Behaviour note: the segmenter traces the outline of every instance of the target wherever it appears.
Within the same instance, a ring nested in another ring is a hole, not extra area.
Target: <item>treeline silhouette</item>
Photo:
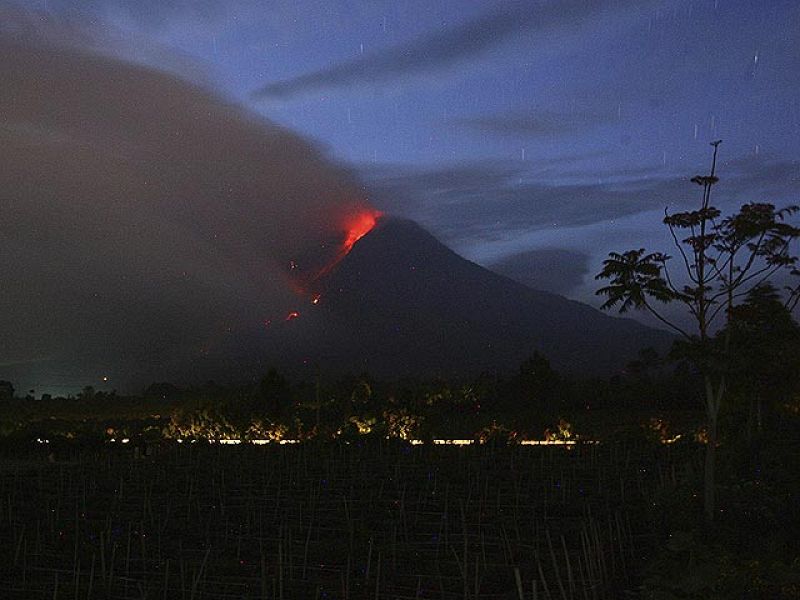
[[[272,368],[260,380],[238,385],[222,385],[212,382],[184,388],[167,382],[152,383],[137,395],[121,395],[87,386],[73,397],[6,397],[0,405],[0,437],[101,441],[120,438],[158,440],[190,439],[205,440],[345,440],[363,437],[424,440],[451,438],[508,442],[569,437],[597,440],[623,437],[659,440],[703,440],[702,377],[685,361],[676,361],[647,349],[616,375],[606,378],[574,378],[556,372],[545,357],[536,353],[509,375],[482,373],[470,379],[376,380],[366,373],[332,378],[320,376],[304,380],[290,380]],[[797,411],[800,369],[792,370],[785,363],[800,357],[800,337],[796,323],[779,310],[777,321],[769,310],[775,309],[770,293],[763,293],[740,310],[750,315],[751,325],[741,325],[734,335],[749,336],[735,364],[731,398],[723,418],[730,435],[752,438],[779,425],[785,412]],[[756,336],[748,327],[762,332]]]

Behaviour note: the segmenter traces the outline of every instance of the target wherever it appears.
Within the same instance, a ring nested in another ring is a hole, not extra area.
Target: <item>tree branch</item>
[[[669,223],[667,221],[667,225],[675,245],[678,249],[683,258],[686,269],[688,275],[693,282],[697,284],[697,280],[694,278],[692,269],[687,256],[680,241],[678,239],[674,231],[674,227]],[[665,221],[669,216],[668,209],[666,206],[664,211],[665,217]]]
[[[690,341],[693,337],[684,330],[675,324],[665,318],[654,309],[650,304],[645,301],[642,305],[654,316],[660,321],[669,327],[673,329]]]

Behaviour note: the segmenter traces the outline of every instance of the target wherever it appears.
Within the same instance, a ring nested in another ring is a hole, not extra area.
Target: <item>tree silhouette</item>
[[[92,386],[84,386],[77,396],[78,400],[87,401],[93,400],[96,396],[96,389]]]
[[[290,407],[291,403],[291,388],[285,378],[275,369],[270,369],[266,375],[260,381],[258,390],[259,398],[263,405],[269,418],[275,420],[280,419]]]
[[[800,230],[785,221],[799,209],[793,206],[778,210],[769,203],[749,203],[729,217],[721,219],[721,212],[710,204],[711,190],[718,182],[716,163],[720,140],[712,143],[714,147],[710,175],[692,177],[691,181],[702,188],[702,200],[698,210],[670,214],[665,208],[664,223],[668,228],[680,256],[682,280],[674,279],[668,267],[672,257],[661,252],[649,253],[642,249],[610,254],[596,278],[610,281],[596,293],[608,297],[602,308],[607,309],[618,306],[621,313],[633,308],[647,311],[680,335],[681,343],[676,345],[677,352],[692,363],[702,373],[708,433],[704,471],[704,507],[706,518],[712,521],[715,510],[715,460],[718,437],[718,415],[729,384],[731,328],[725,327],[721,340],[715,340],[711,332],[723,320],[730,324],[735,316],[736,303],[744,295],[768,281],[782,269],[798,276],[797,258],[790,253],[790,245],[800,234]],[[678,302],[683,305],[693,325],[691,329],[684,328],[658,310],[656,303]],[[800,285],[789,289],[784,304],[791,307],[797,303]]]
[[[752,437],[754,423],[758,433],[762,432],[763,403],[785,400],[797,387],[800,377],[800,326],[793,319],[790,311],[781,299],[779,293],[772,285],[765,284],[750,290],[743,303],[733,308],[731,321],[720,337],[730,336],[731,355],[729,365],[731,388],[741,397],[747,400],[748,410],[748,440]]]
[[[504,407],[510,415],[518,414],[526,419],[526,425],[537,419],[543,419],[549,422],[558,417],[561,406],[558,402],[561,380],[558,374],[551,366],[549,361],[540,352],[535,352],[520,365],[517,376],[511,381],[512,390],[511,397],[514,405]]]
[[[144,397],[165,400],[173,400],[179,397],[181,393],[180,389],[174,385],[168,382],[154,382],[147,387],[143,393]]]
[[[0,400],[12,400],[14,397],[14,387],[12,383],[8,381],[0,380]]]

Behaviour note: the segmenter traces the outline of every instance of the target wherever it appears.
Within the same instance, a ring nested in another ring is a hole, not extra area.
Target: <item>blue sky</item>
[[[747,201],[796,202],[800,169],[800,104],[797,80],[800,68],[800,5],[794,1],[714,0],[405,1],[224,1],[91,0],[80,2],[46,0],[29,6],[71,16],[131,41],[133,58],[177,71],[190,68],[218,92],[317,142],[333,159],[356,171],[365,183],[371,200],[384,211],[416,219],[463,255],[487,266],[499,264],[520,279],[597,305],[592,278],[608,250],[640,246],[664,248],[669,242],[659,222],[665,205],[679,209],[696,200],[698,192],[687,180],[708,167],[711,140],[723,138],[716,203],[729,208]]]

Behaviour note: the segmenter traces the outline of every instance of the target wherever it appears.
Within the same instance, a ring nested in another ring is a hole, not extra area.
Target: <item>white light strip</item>
[[[520,445],[575,445],[577,442],[574,440],[523,440],[519,441]]]
[[[244,442],[240,439],[230,438],[223,438],[216,440],[208,440],[209,443],[218,443],[222,445],[238,445],[244,443],[259,445],[277,444],[282,445],[290,445],[302,443],[300,439],[284,439],[280,440],[262,439],[253,439]],[[538,446],[573,446],[578,444],[578,440],[522,440],[518,442],[509,442],[509,445]],[[470,439],[435,439],[431,441],[435,445],[451,445],[455,446],[482,445],[482,442]],[[672,438],[661,440],[665,444],[672,444],[683,437],[679,434]],[[118,439],[110,438],[107,442],[128,444],[131,440],[127,438]],[[413,439],[407,441],[412,445],[416,446],[425,444],[424,440]],[[591,445],[601,443],[596,440],[580,440],[581,444]],[[38,444],[50,444],[50,439],[35,438]],[[180,439],[174,439],[177,443],[181,444],[188,440]],[[190,439],[188,443],[197,443],[197,439]]]

